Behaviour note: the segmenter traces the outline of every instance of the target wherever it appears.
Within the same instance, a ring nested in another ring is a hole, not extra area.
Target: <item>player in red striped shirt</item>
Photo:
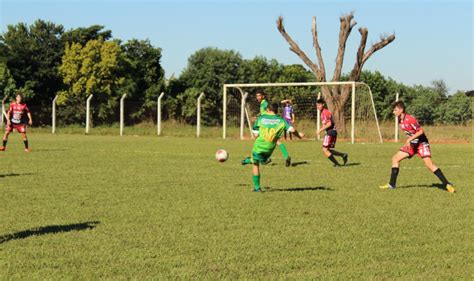
[[[324,131],[326,131],[326,135],[324,137],[323,141],[322,150],[326,157],[333,163],[335,167],[341,166],[338,161],[333,157],[335,156],[342,157],[343,162],[344,166],[348,160],[348,154],[346,153],[339,152],[334,149],[337,139],[337,132],[335,123],[331,113],[328,109],[324,108],[324,100],[319,98],[316,102],[316,106],[320,113],[322,125],[321,129],[316,133],[319,134]]]
[[[438,177],[445,186],[447,191],[451,193],[455,192],[453,184],[448,181],[442,172],[432,161],[431,156],[430,145],[422,127],[419,124],[415,117],[405,113],[405,106],[402,101],[398,101],[393,104],[393,112],[399,121],[400,128],[405,132],[408,137],[405,144],[392,158],[392,171],[389,183],[379,187],[383,189],[391,188],[392,189],[396,187],[396,182],[399,171],[400,162],[416,154],[423,159],[426,167]]]
[[[19,92],[17,92],[16,97],[16,102],[11,103],[6,115],[7,120],[7,124],[5,132],[3,139],[3,144],[0,148],[0,151],[5,151],[9,135],[15,128],[22,136],[25,148],[25,152],[29,152],[28,141],[26,134],[26,125],[24,121],[24,115],[26,114],[28,117],[28,124],[32,126],[32,116],[26,104],[22,102],[22,94]]]

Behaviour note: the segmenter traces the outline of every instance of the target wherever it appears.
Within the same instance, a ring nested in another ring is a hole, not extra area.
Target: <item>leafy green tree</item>
[[[179,79],[186,90],[177,96],[177,99],[181,101],[182,105],[181,111],[183,120],[187,122],[194,123],[196,114],[196,99],[200,92],[205,92],[205,97],[202,102],[202,112],[203,124],[210,125],[216,125],[220,122],[222,114],[222,86],[226,83],[232,83],[243,82],[242,66],[243,60],[240,54],[232,50],[220,50],[216,48],[203,48],[192,54],[188,60],[188,65],[182,73]]]
[[[16,88],[16,83],[11,74],[5,63],[0,63],[0,95],[2,98],[6,96],[13,96]]]
[[[67,86],[66,90],[58,91],[58,104],[67,105],[77,105],[77,108],[83,108],[82,104],[89,95],[94,94],[95,105],[93,112],[94,120],[101,122],[112,122],[113,110],[117,103],[117,90],[124,81],[124,78],[117,75],[119,68],[119,57],[121,53],[120,46],[115,42],[105,42],[101,39],[97,40],[90,40],[84,47],[79,43],[74,43],[67,45],[65,51],[59,71],[63,78],[63,82]],[[72,111],[73,115],[68,117],[77,121],[81,115],[81,111]]]
[[[63,45],[61,41],[61,36],[63,32],[63,26],[41,20],[36,20],[33,24],[29,26],[24,23],[19,23],[15,25],[8,25],[6,31],[0,35],[0,49],[2,52],[1,58],[5,61],[11,75],[16,83],[17,87],[25,91],[26,100],[31,104],[39,105],[43,108],[50,108],[49,104],[57,91],[61,89],[62,83],[58,73],[58,69],[63,51]],[[43,122],[47,115],[44,111],[36,112],[35,122]]]
[[[437,116],[436,120],[442,123],[452,125],[466,125],[468,121],[472,120],[472,104],[470,98],[466,96],[464,92],[459,91],[453,95],[448,97],[445,101],[438,109]]]
[[[161,66],[162,48],[156,48],[152,46],[149,40],[143,40],[131,39],[122,46],[122,54],[120,58],[121,70],[122,76],[125,77],[125,81],[120,92],[128,95],[127,99],[135,101],[139,103],[140,107],[135,108],[132,113],[133,121],[137,121],[145,116],[149,119],[154,118],[154,109],[156,105],[157,96],[165,89],[164,71]]]
[[[103,30],[105,26],[99,25],[93,25],[89,27],[82,27],[71,29],[67,31],[62,34],[61,39],[65,46],[67,44],[78,43],[82,45],[82,46],[86,45],[88,41],[101,39],[107,41],[112,38],[112,30]]]

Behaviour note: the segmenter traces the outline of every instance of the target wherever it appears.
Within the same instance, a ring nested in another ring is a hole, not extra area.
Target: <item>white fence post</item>
[[[197,100],[197,135],[198,139],[200,137],[201,125],[201,99],[202,99],[204,95],[203,91],[199,96]]]
[[[398,117],[395,116],[395,142],[398,142],[399,140],[399,122]],[[397,91],[396,95],[396,99],[394,100],[399,101],[399,94]]]
[[[161,135],[161,99],[163,98],[164,94],[164,92],[162,92],[159,96],[157,100],[157,134],[158,136]]]
[[[124,100],[126,96],[126,94],[123,94],[120,100],[120,136],[123,136],[124,124]]]
[[[245,117],[245,107],[246,99],[248,95],[248,93],[246,92],[242,95],[241,96],[241,110],[240,127],[240,139],[243,140],[244,138]]]
[[[87,98],[86,103],[86,124],[85,133],[87,134],[89,133],[90,121],[90,101],[93,96],[92,94]]]
[[[3,96],[2,103],[2,109],[1,107],[2,115],[0,121],[0,127],[3,127],[4,123],[4,117],[5,119],[7,118],[5,108],[5,102],[8,97],[8,96],[7,94],[4,98]]]
[[[321,124],[320,125],[321,120],[320,122],[320,116],[321,112],[318,108],[317,113],[317,132],[319,132]],[[321,92],[318,92],[317,100],[318,98],[318,101],[321,97]],[[317,133],[317,140],[320,140],[321,138],[319,133]]]
[[[52,101],[52,134],[55,134],[56,130],[56,101],[58,97],[58,95],[56,95]]]

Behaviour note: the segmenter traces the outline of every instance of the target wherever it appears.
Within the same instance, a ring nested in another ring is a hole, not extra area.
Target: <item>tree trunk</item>
[[[283,37],[288,42],[291,51],[298,55],[303,62],[308,66],[316,77],[316,81],[326,82],[326,72],[321,50],[318,39],[317,26],[315,17],[313,17],[312,24],[313,47],[316,49],[317,63],[315,63],[302,51],[298,45],[285,30],[283,23],[283,16],[277,17],[277,28]],[[346,132],[344,111],[346,103],[351,95],[351,86],[325,86],[321,87],[321,92],[329,110],[332,112],[337,129],[344,135]],[[379,42],[373,44],[369,50],[365,51],[368,34],[368,28],[359,28],[361,38],[357,52],[357,58],[350,75],[350,81],[359,81],[360,76],[364,63],[376,52],[395,40],[395,35],[382,36]],[[348,14],[340,17],[339,44],[335,70],[331,81],[340,81],[342,70],[347,40],[353,28],[357,24],[353,17],[353,13]]]

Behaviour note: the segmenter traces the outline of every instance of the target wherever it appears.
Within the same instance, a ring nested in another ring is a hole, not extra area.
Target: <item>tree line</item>
[[[163,101],[163,118],[189,123],[195,122],[196,98],[202,91],[206,94],[202,104],[202,122],[206,125],[219,125],[222,121],[222,84],[227,83],[304,82],[315,81],[314,75],[300,64],[286,65],[275,60],[259,56],[252,59],[245,59],[236,51],[209,47],[198,50],[189,57],[187,66],[178,77],[165,78],[165,72],[161,65],[162,49],[152,45],[149,40],[132,39],[125,42],[112,36],[112,31],[98,25],[67,30],[61,25],[37,19],[32,25],[21,23],[9,26],[0,36],[0,97],[8,96],[12,98],[17,90],[22,91],[28,104],[37,107],[35,122],[39,125],[50,125],[51,101],[58,94],[58,120],[64,124],[79,124],[84,122],[85,111],[84,102],[89,95],[94,95],[92,110],[94,125],[116,123],[119,98],[124,94],[136,105],[127,120],[128,124],[155,121],[157,96],[164,91],[167,97]],[[437,80],[428,86],[408,86],[386,77],[379,72],[361,71],[360,81],[367,83],[372,89],[378,114],[381,119],[392,118],[390,106],[397,91],[408,106],[408,110],[426,123],[465,124],[472,118],[471,102],[463,92],[459,91],[452,95],[448,95],[448,88],[442,80]],[[274,98],[298,96],[312,101],[315,93],[304,88],[279,89]],[[349,80],[350,74],[340,76],[342,80]]]

